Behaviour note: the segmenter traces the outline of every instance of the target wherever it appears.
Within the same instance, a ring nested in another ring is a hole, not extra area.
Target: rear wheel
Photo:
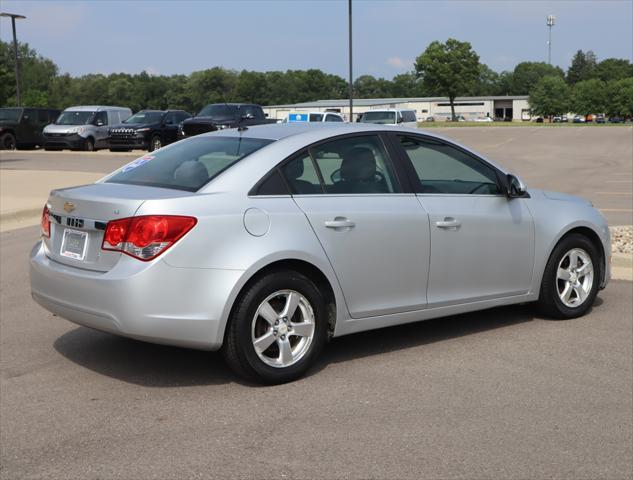
[[[562,239],[551,254],[545,269],[538,303],[540,310],[548,316],[560,319],[567,319],[582,316],[592,307],[597,293],[601,276],[600,256],[596,247],[587,237],[579,234],[572,234]]]
[[[151,140],[149,146],[149,151],[151,152],[159,149],[163,147],[162,142],[160,136],[153,136]]]
[[[16,144],[16,140],[15,136],[11,133],[8,132],[0,136],[0,148],[6,150],[15,150],[17,145]]]
[[[272,272],[259,279],[244,291],[237,302],[229,324],[223,348],[224,357],[231,368],[245,378],[271,384],[276,384],[291,381],[301,376],[315,360],[325,343],[327,335],[327,316],[325,302],[320,292],[311,280],[298,272],[290,271]]]

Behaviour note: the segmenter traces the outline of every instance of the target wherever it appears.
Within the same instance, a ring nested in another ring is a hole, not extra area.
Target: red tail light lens
[[[50,238],[50,221],[49,210],[47,206],[45,205],[42,212],[41,221],[41,235]]]
[[[169,248],[196,225],[197,219],[193,217],[181,216],[153,215],[127,218],[108,222],[102,244],[102,250],[119,251],[141,260],[148,261],[157,257]]]

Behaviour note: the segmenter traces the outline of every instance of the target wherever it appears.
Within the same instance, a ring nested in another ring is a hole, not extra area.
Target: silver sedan
[[[279,124],[220,131],[187,139],[141,157],[94,184],[52,191],[41,217],[42,238],[31,251],[30,266],[32,296],[42,307],[77,324],[145,341],[210,350],[222,349],[228,364],[244,376],[271,384],[296,379],[310,367],[330,337],[516,303],[533,302],[549,317],[570,318],[585,314],[610,278],[610,235],[605,219],[589,202],[564,194],[528,189],[519,178],[465,147],[428,132],[365,124],[327,125]]]

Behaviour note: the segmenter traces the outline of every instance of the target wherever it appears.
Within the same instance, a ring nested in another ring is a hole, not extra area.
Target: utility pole
[[[352,0],[348,0],[348,21],[349,43],[349,121],[352,122],[354,121],[353,116],[353,71],[352,67],[353,63],[352,50]]]
[[[18,60],[18,45],[17,41],[15,19],[25,19],[26,17],[18,14],[14,14],[2,12],[0,13],[0,17],[10,17],[12,22],[13,41],[14,49],[15,68],[16,80],[16,95],[17,107],[21,106],[20,87],[19,63]]]
[[[551,48],[552,28],[555,23],[555,16],[553,15],[548,15],[547,20],[547,25],[549,29],[548,50],[548,64],[552,65],[551,64]]]

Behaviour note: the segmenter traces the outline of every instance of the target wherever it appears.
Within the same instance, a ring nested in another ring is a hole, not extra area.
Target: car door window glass
[[[174,113],[169,113],[165,116],[164,120],[164,124],[167,125],[173,125],[177,123],[176,118],[175,120],[176,114]]]
[[[319,194],[323,192],[318,174],[310,156],[307,152],[286,163],[282,168],[282,173],[293,194]]]
[[[369,194],[392,193],[398,191],[398,185],[391,162],[379,137],[375,135],[369,136],[357,136],[325,143],[311,149],[311,153],[317,164],[324,182],[326,193],[337,194]]]
[[[342,122],[342,120],[338,115],[334,115],[331,114],[327,115],[325,121],[328,122]]]
[[[495,170],[470,155],[443,143],[416,139],[408,137],[400,137],[400,143],[413,166],[421,185],[421,193],[458,194],[486,194],[495,195],[501,193],[498,185]]]

